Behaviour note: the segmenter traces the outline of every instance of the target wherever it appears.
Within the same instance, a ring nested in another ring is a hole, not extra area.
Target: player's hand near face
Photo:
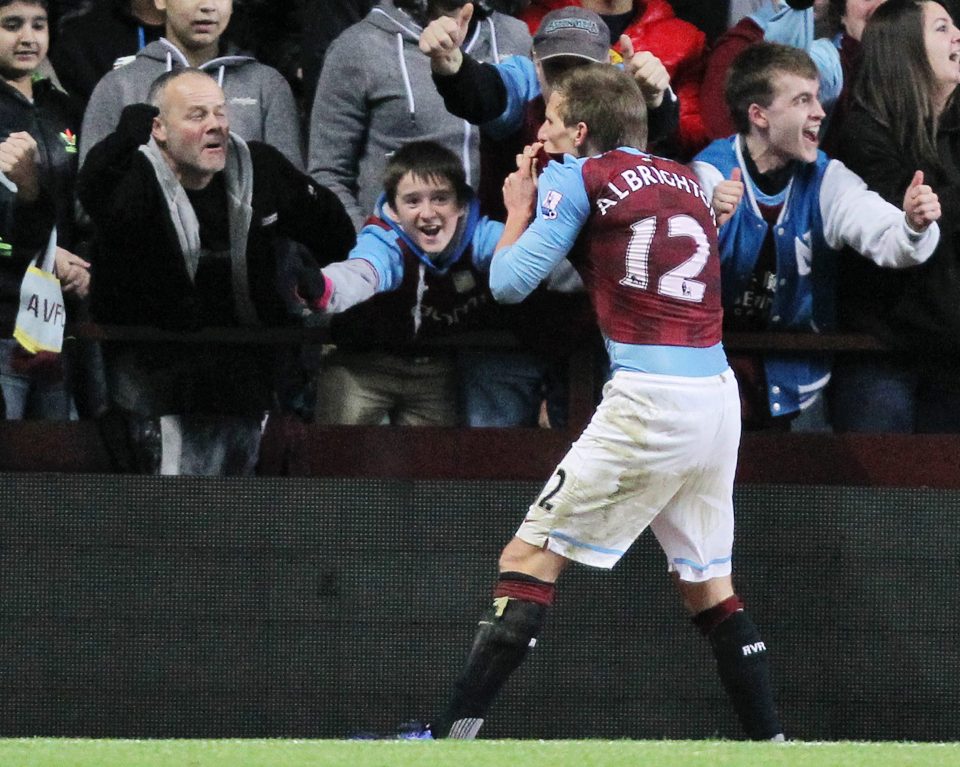
[[[473,11],[473,4],[467,3],[457,11],[455,16],[442,16],[432,21],[424,28],[419,40],[420,50],[431,58],[431,67],[434,72],[441,75],[452,75],[457,73],[462,65],[463,57],[460,47],[466,37]]]
[[[534,214],[537,200],[537,181],[539,170],[537,156],[543,146],[541,142],[535,142],[524,148],[523,152],[516,156],[517,169],[505,179],[503,187],[503,197],[507,215],[504,231],[497,245],[497,249],[513,244],[520,236],[526,228]]]
[[[712,206],[716,219],[718,228],[727,222],[733,215],[742,198],[745,189],[742,181],[740,168],[734,168],[731,172],[730,178],[719,183],[714,189],[712,197]]]
[[[670,84],[669,74],[660,59],[648,51],[634,52],[632,42],[628,35],[621,35],[620,44],[625,70],[634,77],[644,96],[648,108],[655,108],[661,105],[666,90]]]
[[[537,194],[538,160],[537,155],[542,148],[540,141],[525,147],[522,153],[516,155],[517,170],[510,174],[505,180],[503,189],[504,203],[509,216],[525,217],[527,221],[532,217],[536,202]]]
[[[906,191],[903,202],[903,208],[908,224],[914,231],[921,232],[925,231],[929,225],[941,217],[941,208],[938,196],[929,185],[924,184],[924,173],[918,169]]]
[[[18,196],[29,202],[36,200],[39,195],[39,176],[36,163],[37,153],[37,143],[28,132],[13,132],[0,145],[0,169],[8,179],[18,186]]]

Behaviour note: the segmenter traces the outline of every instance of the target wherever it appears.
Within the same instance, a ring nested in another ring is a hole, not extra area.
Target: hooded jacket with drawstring
[[[299,169],[303,166],[298,112],[290,86],[280,73],[246,55],[223,55],[206,62],[199,68],[214,76],[224,91],[229,112],[231,130],[246,141],[260,141],[276,148]],[[85,111],[81,130],[80,161],[82,165],[90,148],[116,130],[123,108],[127,105],[146,102],[150,87],[157,77],[171,70],[190,66],[183,53],[167,39],[162,38],[142,49],[131,62],[105,75],[96,86]]]
[[[308,158],[309,175],[338,194],[358,229],[372,212],[383,186],[383,173],[388,157],[403,144],[413,140],[432,140],[447,148],[463,159],[468,181],[475,189],[479,180],[479,133],[477,128],[447,112],[431,78],[430,60],[417,47],[422,27],[410,15],[394,6],[393,0],[382,0],[363,20],[344,31],[328,49],[311,113]],[[487,18],[473,22],[463,48],[477,60],[494,63],[511,54],[529,54],[531,39],[523,22],[495,12]]]

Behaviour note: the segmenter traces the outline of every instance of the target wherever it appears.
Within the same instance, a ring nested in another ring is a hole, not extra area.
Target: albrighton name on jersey
[[[710,212],[711,217],[716,225],[715,215],[709,200],[697,181],[687,175],[657,167],[654,156],[642,156],[635,166],[621,170],[618,176],[607,183],[607,188],[612,193],[612,197],[599,197],[595,203],[599,214],[604,215],[621,201],[628,198],[631,193],[640,191],[651,185],[663,185],[686,192],[698,198]]]

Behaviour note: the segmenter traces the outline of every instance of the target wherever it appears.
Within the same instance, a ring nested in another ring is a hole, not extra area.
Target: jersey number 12
[[[702,227],[692,216],[678,213],[667,220],[667,236],[671,238],[687,237],[694,239],[695,249],[694,254],[674,268],[661,275],[657,283],[658,294],[690,302],[703,302],[706,284],[694,278],[704,269],[710,253],[709,241]],[[624,286],[644,290],[649,288],[649,259],[651,246],[657,230],[658,221],[655,215],[631,224],[632,235],[626,250],[626,273],[619,283]]]

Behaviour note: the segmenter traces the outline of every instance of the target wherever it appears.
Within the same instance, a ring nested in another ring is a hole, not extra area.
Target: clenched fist
[[[421,34],[419,41],[420,50],[431,58],[431,67],[434,72],[441,75],[452,75],[458,72],[462,64],[463,59],[460,47],[465,39],[474,10],[472,3],[467,3],[458,10],[455,16],[441,16],[428,24]]]
[[[0,171],[18,187],[18,195],[27,201],[34,201],[39,194],[39,180],[36,162],[37,156],[37,143],[28,132],[13,132],[0,145]]]

